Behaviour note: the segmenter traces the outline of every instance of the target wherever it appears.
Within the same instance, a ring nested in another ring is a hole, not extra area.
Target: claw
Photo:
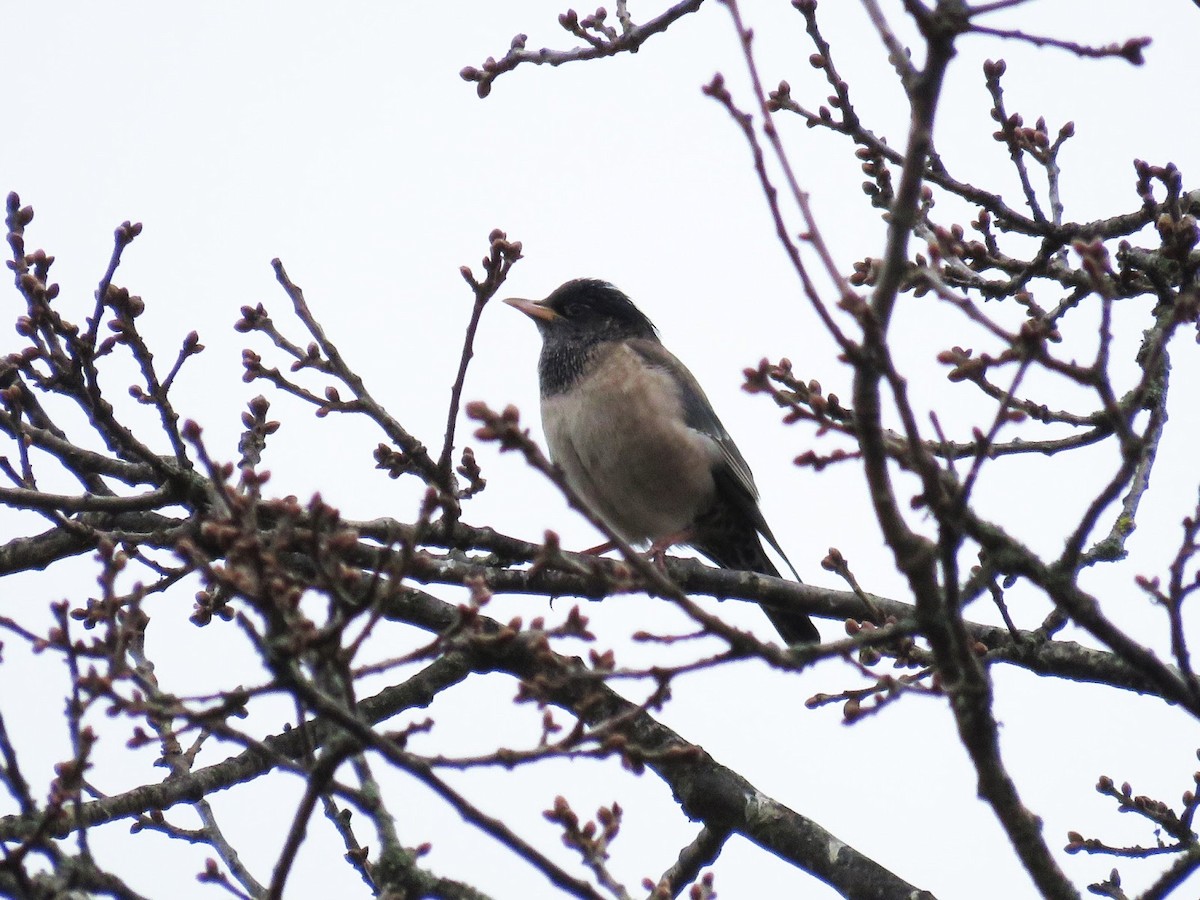
[[[672,547],[687,542],[691,536],[691,529],[685,529],[675,533],[667,535],[654,541],[647,552],[647,558],[660,569],[665,570],[666,551]]]

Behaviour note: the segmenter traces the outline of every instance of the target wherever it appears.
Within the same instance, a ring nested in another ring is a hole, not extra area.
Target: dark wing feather
[[[719,419],[699,383],[682,362],[656,341],[638,339],[629,341],[629,346],[651,365],[668,370],[680,385],[685,421],[688,426],[714,439],[721,451],[723,464],[714,472],[718,493],[724,501],[736,507],[754,530],[763,536],[782,558],[798,581],[802,580],[782,549],[765,521],[758,504],[759,495],[749,466],[732,438]],[[770,571],[761,574],[778,575],[773,565]],[[757,567],[727,566],[733,568],[754,568],[758,571]]]
[[[730,569],[755,572],[779,578],[779,572],[763,549],[758,534],[763,534],[787,562],[787,557],[779,549],[756,505],[750,511],[733,499],[738,490],[727,470],[722,468],[715,473],[717,495],[711,507],[697,519],[693,526],[692,546],[719,566]],[[763,605],[763,610],[779,633],[789,645],[800,643],[815,643],[820,641],[820,634],[804,612]]]
[[[717,416],[699,384],[687,368],[656,340],[631,340],[628,345],[649,364],[668,370],[679,385],[685,421],[689,427],[712,438],[721,450],[721,460],[713,471],[716,493],[713,503],[692,525],[690,545],[722,568],[754,572],[779,578],[779,572],[763,549],[759,536],[763,536],[785,561],[798,581],[802,581],[765,521],[758,504],[758,493],[749,467],[733,440]],[[807,615],[801,612],[764,606],[763,611],[788,645],[820,642],[820,634]]]
[[[756,506],[758,493],[750,468],[731,437],[715,413],[700,384],[682,362],[657,342],[646,340],[631,340],[628,345],[651,365],[668,370],[679,384],[686,424],[690,427],[713,438],[720,448],[726,465],[737,481],[740,489]]]

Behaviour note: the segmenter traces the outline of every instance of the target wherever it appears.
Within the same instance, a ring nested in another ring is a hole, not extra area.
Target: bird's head
[[[567,282],[540,301],[511,298],[504,301],[533,319],[544,340],[550,342],[589,343],[630,338],[657,339],[656,328],[625,294],[607,282],[595,279],[578,279]]]

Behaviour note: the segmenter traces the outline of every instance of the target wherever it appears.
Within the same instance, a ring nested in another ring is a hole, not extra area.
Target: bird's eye
[[[562,311],[562,313],[565,317],[570,318],[576,317],[582,310],[582,305],[576,302],[572,302],[565,305]]]

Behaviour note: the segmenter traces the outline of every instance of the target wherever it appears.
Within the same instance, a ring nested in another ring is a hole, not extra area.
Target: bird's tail
[[[738,529],[739,534],[735,540],[733,533],[727,533],[716,540],[707,540],[692,542],[695,549],[720,567],[733,570],[750,571],[773,577],[780,577],[780,573],[766,553],[757,534],[748,529]],[[764,612],[787,645],[815,643],[820,642],[820,635],[815,626],[806,614],[760,604]]]

